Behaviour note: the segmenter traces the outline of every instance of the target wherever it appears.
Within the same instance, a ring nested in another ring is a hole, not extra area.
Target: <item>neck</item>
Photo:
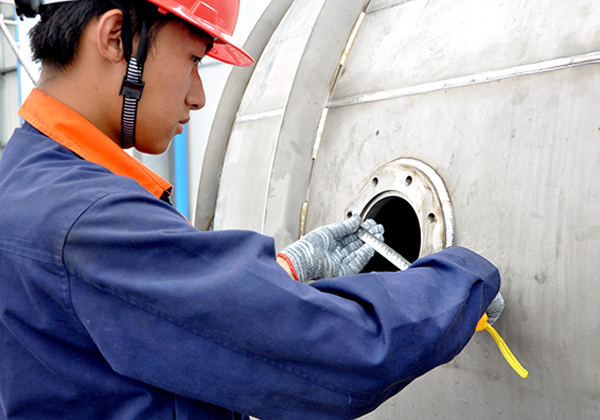
[[[44,65],[37,88],[68,106],[88,120],[107,136],[120,145],[120,115],[122,104],[122,98],[119,94],[119,83],[115,75],[111,78],[102,77],[102,72],[99,68],[93,69],[81,69],[75,65],[63,70],[57,70]]]

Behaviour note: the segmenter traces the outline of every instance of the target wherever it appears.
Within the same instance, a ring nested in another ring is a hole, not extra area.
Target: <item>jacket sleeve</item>
[[[273,239],[248,231],[200,232],[170,207],[140,193],[107,194],[87,208],[73,224],[64,247],[64,261],[70,277],[70,296],[75,313],[107,362],[118,373],[180,395],[256,416],[262,419],[349,419],[365,414],[396,393],[420,375],[452,359],[469,342],[478,321],[498,291],[500,281],[497,269],[483,258],[463,248],[454,247],[420,260],[405,272],[360,274],[355,276],[322,280],[309,286],[292,280],[276,262]]]

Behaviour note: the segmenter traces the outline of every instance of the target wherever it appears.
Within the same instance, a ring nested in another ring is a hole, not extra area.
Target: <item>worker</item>
[[[250,415],[264,420],[351,419],[368,413],[426,372],[453,359],[471,339],[477,323],[500,289],[499,271],[483,257],[456,246],[420,259],[404,272],[358,273],[374,252],[354,235],[362,220],[356,217],[321,227],[276,253],[273,239],[251,231],[199,231],[169,204],[170,185],[123,151],[133,147],[144,153],[163,153],[190,118],[190,112],[204,107],[205,97],[197,66],[206,55],[234,65],[252,65],[252,59],[232,38],[240,0],[16,0],[19,14],[42,17],[30,33],[33,55],[42,65],[40,81],[19,110],[25,123],[13,133],[0,163],[0,419],[247,419]],[[381,239],[383,228],[372,221],[363,221],[363,227]]]

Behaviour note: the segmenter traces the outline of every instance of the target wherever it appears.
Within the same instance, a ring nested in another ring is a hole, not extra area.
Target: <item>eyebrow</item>
[[[206,48],[205,55],[213,48],[214,44],[218,39],[212,36],[203,30],[197,27],[186,21],[181,21],[188,29],[191,35],[195,38],[202,41],[206,42]]]

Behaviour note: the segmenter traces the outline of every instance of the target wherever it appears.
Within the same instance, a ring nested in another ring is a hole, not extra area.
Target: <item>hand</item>
[[[282,250],[278,255],[287,261],[294,276],[298,280],[305,283],[312,280],[357,274],[361,271],[374,254],[374,250],[368,245],[362,242],[354,233],[360,226],[367,230],[379,239],[383,240],[383,226],[378,224],[370,218],[360,225],[360,216],[356,215],[351,218],[340,222],[320,227],[312,231],[302,238]]]
[[[498,293],[485,312],[488,314],[488,322],[491,326],[495,323],[502,313],[504,309],[505,305],[504,299],[500,293]]]

